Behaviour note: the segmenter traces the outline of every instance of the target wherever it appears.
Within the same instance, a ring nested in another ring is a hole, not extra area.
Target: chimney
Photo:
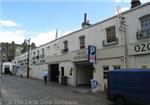
[[[87,14],[85,12],[84,14],[84,20],[85,24],[87,20],[86,17],[87,19]]]
[[[131,8],[134,8],[141,5],[141,4],[140,0],[132,0],[131,3]]]
[[[33,41],[31,45],[31,49],[37,48],[36,47],[36,46],[34,42]]]
[[[89,22],[88,20],[87,22],[87,15],[88,14],[84,13],[84,22],[82,24],[82,28],[85,28],[91,25]]]

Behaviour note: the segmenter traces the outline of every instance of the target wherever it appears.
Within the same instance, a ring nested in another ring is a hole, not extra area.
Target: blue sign
[[[88,46],[88,61],[91,63],[95,63],[96,61],[96,47],[94,46]]]
[[[20,65],[16,65],[16,69],[20,69]]]
[[[98,87],[98,81],[96,80],[91,80],[91,89],[94,89]]]

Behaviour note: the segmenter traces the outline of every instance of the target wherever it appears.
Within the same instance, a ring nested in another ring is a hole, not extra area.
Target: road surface
[[[63,86],[59,84],[55,83],[50,83],[50,82],[46,85],[43,84],[45,83],[41,80],[31,79],[23,78],[12,76],[6,75],[8,76],[3,76],[2,81],[2,105],[113,105],[109,102],[108,102],[104,93],[98,94],[84,93],[76,91],[74,91],[78,89],[76,88],[75,88],[67,86]]]

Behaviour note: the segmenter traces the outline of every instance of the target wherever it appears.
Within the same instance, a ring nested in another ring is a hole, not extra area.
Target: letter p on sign
[[[96,62],[96,47],[94,46],[88,46],[88,60],[91,64],[92,63]]]

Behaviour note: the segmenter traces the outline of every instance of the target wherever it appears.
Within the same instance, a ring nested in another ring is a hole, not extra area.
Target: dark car
[[[113,70],[108,73],[108,87],[107,96],[108,100],[115,102],[115,105],[128,105],[129,103],[133,103],[146,105],[150,105],[150,69],[121,69],[117,70]]]

